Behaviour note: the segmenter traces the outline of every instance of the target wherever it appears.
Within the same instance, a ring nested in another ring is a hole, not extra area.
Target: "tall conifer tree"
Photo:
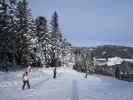
[[[6,67],[7,64],[15,64],[15,49],[16,51],[15,39],[16,35],[15,37],[15,25],[14,20],[15,6],[15,2],[16,4],[15,0],[14,1],[12,0],[0,0],[0,63],[3,67],[3,63]]]
[[[58,16],[56,12],[55,11],[52,17],[51,24],[50,22],[51,26],[50,29],[51,27],[50,34],[50,50],[48,51],[50,51],[51,65],[52,67],[56,67],[57,66],[58,56],[59,58],[60,44],[60,40],[61,40],[59,36],[61,36],[60,33],[59,29]]]
[[[22,64],[25,63],[25,64],[29,62],[30,56],[30,51],[29,47],[30,45],[30,41],[28,37],[29,36],[29,32],[28,29],[29,31],[29,26],[27,25],[29,25],[28,21],[29,21],[28,19],[29,15],[29,11],[27,5],[28,5],[26,0],[21,0],[23,1],[19,1],[17,7],[17,27],[18,25],[17,30],[17,37],[16,41],[17,51],[16,56],[17,60],[16,58],[18,64]]]

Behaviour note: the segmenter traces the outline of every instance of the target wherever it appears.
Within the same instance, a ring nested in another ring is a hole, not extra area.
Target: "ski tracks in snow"
[[[76,80],[72,80],[72,88],[71,99],[69,100],[79,100],[79,93],[77,85],[77,81]]]
[[[32,85],[32,86],[34,89],[38,87],[41,87],[41,85],[51,79],[49,78],[45,78],[47,79],[44,79]]]
[[[0,84],[0,88],[8,88],[14,86],[18,86],[18,84],[21,84],[21,81],[18,81],[14,80],[16,81],[12,81],[2,82]]]

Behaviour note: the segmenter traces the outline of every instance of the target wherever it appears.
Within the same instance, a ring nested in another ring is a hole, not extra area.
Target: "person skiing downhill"
[[[22,75],[22,79],[23,83],[22,88],[24,91],[26,84],[30,90],[29,78],[28,77],[28,72],[26,70]]]

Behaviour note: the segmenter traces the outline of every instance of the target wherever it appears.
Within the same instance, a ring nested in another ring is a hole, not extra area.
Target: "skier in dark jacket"
[[[118,66],[115,71],[115,78],[116,78],[120,79],[120,68]]]
[[[57,72],[56,70],[56,66],[53,71],[53,77],[55,80]]]

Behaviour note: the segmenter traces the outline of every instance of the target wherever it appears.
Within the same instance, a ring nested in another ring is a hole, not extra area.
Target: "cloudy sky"
[[[63,36],[69,40],[74,46],[92,46],[108,44],[124,45],[133,47],[133,0],[28,0],[29,4],[29,8],[31,9],[31,12],[34,17],[39,16],[45,16],[49,21],[54,11],[58,11],[57,12],[59,16],[60,29],[63,34]]]

